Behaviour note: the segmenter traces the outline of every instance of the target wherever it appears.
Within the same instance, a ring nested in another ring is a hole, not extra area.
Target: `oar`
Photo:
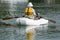
[[[50,22],[55,23],[57,22],[54,20],[48,19]]]
[[[20,18],[18,17],[8,17],[4,18],[0,18],[0,19],[4,20],[8,20],[14,18]]]
[[[0,18],[0,19],[4,20],[8,20],[14,18],[21,18],[19,17],[8,17],[4,18]],[[57,23],[55,22],[57,21],[49,19],[46,18],[44,19],[47,19],[47,20],[53,23]],[[45,17],[40,16],[42,17],[39,18],[43,18]]]
[[[49,19],[45,18],[45,19],[46,19],[51,22],[53,23],[57,23],[55,22],[57,21]],[[42,17],[40,18],[44,18],[45,17],[40,16]]]
[[[36,14],[39,18],[43,18],[48,20],[49,21],[53,23],[57,23],[56,22],[55,20],[48,19],[43,17],[40,13],[36,13]]]

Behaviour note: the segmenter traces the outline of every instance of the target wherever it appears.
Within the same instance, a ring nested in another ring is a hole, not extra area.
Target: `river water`
[[[37,3],[34,3],[34,8],[36,10],[36,12],[39,12],[45,18],[51,19],[56,21],[56,23],[49,22],[50,23],[48,27],[40,27],[40,28],[38,28],[33,31],[35,33],[34,35],[36,36],[33,38],[34,40],[60,40],[60,8],[59,8],[60,6],[59,6],[60,4],[48,5],[48,4],[37,4]],[[14,18],[9,20],[0,20],[0,40],[26,40],[25,33],[26,31],[25,31],[26,30],[26,26],[21,26],[16,24],[15,22],[16,21],[16,18]],[[24,6],[25,4],[23,4],[23,5],[22,4],[19,4],[19,3],[15,4],[15,8],[14,9],[16,10],[16,13],[12,12],[11,13],[6,13],[5,15],[4,13],[0,13],[0,18],[5,17],[7,15],[7,16],[12,16],[13,17],[13,16],[21,16],[24,13]],[[20,13],[19,10],[21,10]],[[12,15],[14,15],[12,16]],[[19,5],[20,5],[20,6]],[[21,6],[22,5],[22,6]],[[20,6],[21,6],[21,7]],[[15,9],[16,8],[16,9]],[[17,11],[18,11],[18,12]],[[34,31],[35,31],[35,32]]]

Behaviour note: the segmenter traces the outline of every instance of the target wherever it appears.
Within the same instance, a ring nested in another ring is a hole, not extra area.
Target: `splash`
[[[20,13],[20,11],[22,9],[21,7],[24,7],[25,4],[23,4],[28,2],[28,0],[0,0],[1,3],[4,3],[9,6],[7,6],[7,9],[9,7],[9,9],[7,11],[9,15],[10,16],[14,17],[15,16],[18,15],[18,13]],[[19,14],[19,15],[21,15]],[[22,6],[23,5],[23,6]],[[21,9],[20,8],[21,8]],[[8,11],[9,11],[9,12]]]
[[[19,9],[18,9],[19,5],[22,6],[20,5],[21,3],[28,2],[27,0],[9,0],[9,3],[10,3],[10,8],[9,11],[10,11],[10,15],[13,16],[13,17],[16,16],[16,13],[15,12],[17,12],[18,13],[17,10],[19,11]],[[17,6],[18,5],[18,6]]]

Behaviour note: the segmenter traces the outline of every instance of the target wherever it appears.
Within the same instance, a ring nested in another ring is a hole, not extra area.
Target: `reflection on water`
[[[60,31],[59,30],[57,30],[56,26],[48,26],[48,27],[47,26],[43,26],[43,25],[42,26],[17,26],[17,25],[11,25],[11,23],[13,24],[13,22],[12,19],[10,21],[9,23],[5,21],[9,21],[9,20],[5,20],[1,23],[1,26],[0,26],[0,40],[26,40],[27,39],[28,40],[28,39],[40,40],[40,39],[43,40],[46,39],[46,40],[57,40],[55,39],[56,37],[59,40],[59,37],[60,37]],[[8,24],[5,24],[5,23],[8,23]],[[14,20],[16,20],[14,19]],[[12,22],[10,23],[10,22]]]
[[[34,29],[38,30],[36,29],[41,30],[47,30],[49,28],[47,26],[43,25],[39,26],[28,26],[26,27],[26,31],[30,30],[31,29],[35,30]]]
[[[38,34],[39,32],[38,31],[42,32],[40,31],[44,30],[45,31],[46,30],[47,31],[46,27],[39,27],[37,28],[36,26],[14,26],[16,27],[10,26],[10,25],[6,27],[6,25],[2,25],[4,26],[0,27],[0,40],[25,40],[26,38],[26,34],[30,33],[29,34],[30,39],[33,35],[34,37],[31,39],[37,39],[35,37],[37,32]],[[26,28],[29,27],[36,27],[36,28],[29,29],[26,33]],[[29,32],[30,29],[31,32]],[[34,35],[31,34],[32,32],[33,34]]]

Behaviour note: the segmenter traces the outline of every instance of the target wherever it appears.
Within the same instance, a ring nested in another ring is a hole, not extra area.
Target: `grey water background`
[[[56,24],[55,24],[51,22],[50,23],[48,27],[41,27],[40,29],[36,30],[34,31],[36,31],[34,39],[37,40],[60,40],[60,4],[54,4],[50,5],[46,4],[34,3],[34,10],[35,8],[36,12],[39,12],[43,17],[57,21],[56,22]],[[14,19],[6,20],[2,20],[0,19],[0,40],[25,40],[26,39],[25,36],[25,32],[26,26],[20,26],[15,24],[16,18],[12,18]],[[15,4],[13,3],[14,4],[8,3],[3,3],[5,2],[1,3],[0,1],[0,18],[8,17],[20,16],[24,14],[24,10],[27,4],[28,3],[19,3],[19,2]],[[47,28],[48,28],[48,29],[47,30]]]

